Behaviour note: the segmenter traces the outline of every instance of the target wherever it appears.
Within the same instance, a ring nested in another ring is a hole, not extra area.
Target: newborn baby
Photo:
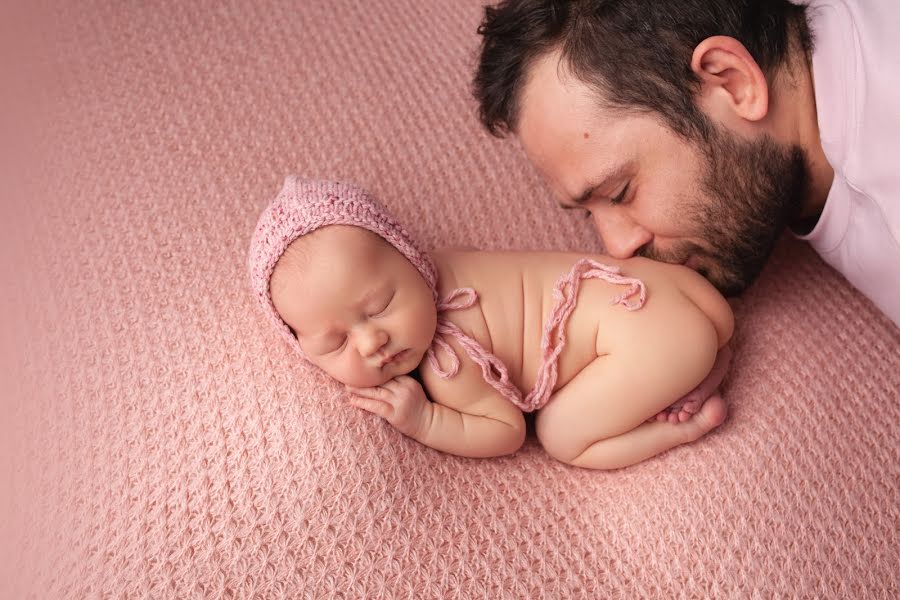
[[[538,410],[535,421],[538,440],[550,455],[573,466],[604,469],[625,467],[702,436],[725,420],[725,402],[716,394],[685,402],[684,397],[708,377],[734,328],[730,306],[704,278],[688,268],[639,258],[623,260],[570,253],[447,251],[424,254],[386,211],[364,191],[345,184],[288,178],[280,194],[261,216],[250,247],[251,284],[268,317],[301,356],[347,386],[352,404],[386,419],[402,433],[438,450],[471,458],[513,454],[523,443],[526,428],[522,411]],[[408,374],[418,369],[424,388]],[[664,410],[680,400],[671,419]]]

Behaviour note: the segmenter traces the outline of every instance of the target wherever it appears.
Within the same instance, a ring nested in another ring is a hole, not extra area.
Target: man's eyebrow
[[[570,204],[560,203],[560,207],[567,210],[573,210],[580,209],[591,197],[599,185],[590,185],[584,189],[578,197],[572,199]]]

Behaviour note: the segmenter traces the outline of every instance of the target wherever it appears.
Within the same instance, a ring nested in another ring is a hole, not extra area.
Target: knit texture
[[[589,222],[559,209],[514,140],[494,140],[479,129],[468,87],[477,52],[480,0],[305,0],[301,2],[0,2],[0,319],[0,599],[171,598],[892,598],[900,597],[900,332],[804,244],[784,238],[758,282],[735,303],[734,363],[722,389],[731,409],[727,422],[703,439],[622,471],[593,473],[549,459],[532,436],[515,456],[486,460],[449,457],[406,438],[381,420],[347,405],[341,389],[277,342],[246,288],[246,254],[255,221],[285,173],[298,173],[354,182],[372,191],[425,247],[468,246],[489,249],[599,249]]]

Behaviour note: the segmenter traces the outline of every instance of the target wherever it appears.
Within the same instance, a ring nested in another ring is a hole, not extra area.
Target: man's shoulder
[[[900,64],[900,37],[896,32],[900,24],[900,3],[895,0],[817,0],[809,4],[812,10],[810,16],[815,42],[813,69],[817,115],[823,148],[831,166],[846,180],[850,187],[868,196],[879,204],[897,205],[896,197],[900,186],[900,169],[896,169],[896,158],[900,150]]]

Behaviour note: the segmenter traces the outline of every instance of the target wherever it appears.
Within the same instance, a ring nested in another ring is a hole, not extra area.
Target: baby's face
[[[298,253],[283,255],[273,273],[271,288],[273,303],[284,321],[293,329],[302,349],[311,361],[340,382],[358,387],[370,387],[380,385],[399,375],[407,374],[418,366],[434,337],[437,317],[432,291],[417,269],[398,251],[377,235],[357,227],[337,225],[326,227],[294,242],[301,245]]]

